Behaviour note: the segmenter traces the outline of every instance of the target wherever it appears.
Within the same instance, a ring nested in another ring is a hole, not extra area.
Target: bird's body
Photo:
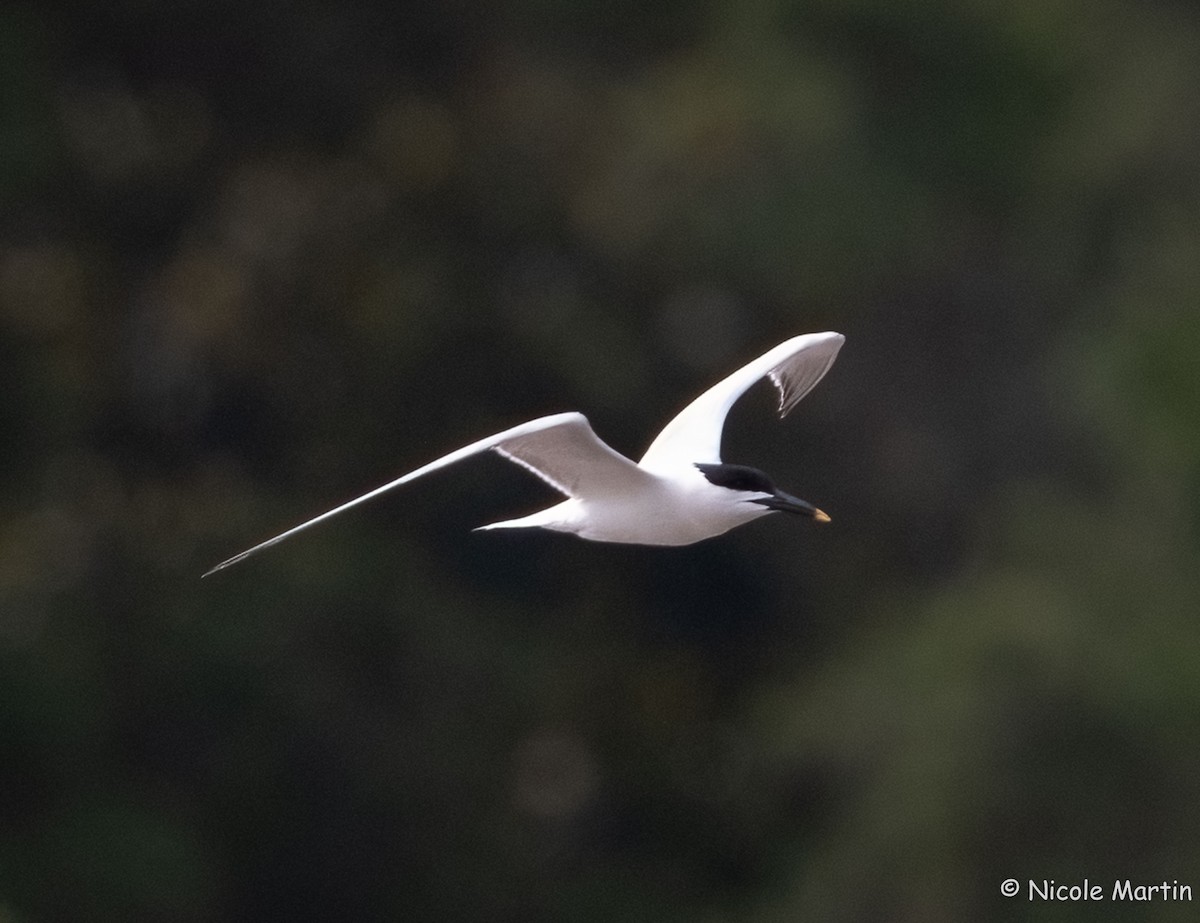
[[[481,526],[480,530],[537,527],[574,534],[592,541],[654,545],[685,545],[709,538],[776,510],[800,513],[825,522],[829,518],[810,504],[779,491],[761,471],[746,466],[723,464],[720,459],[720,441],[726,415],[734,402],[756,381],[768,377],[779,390],[782,417],[827,373],[845,339],[838,333],[822,333],[793,337],[706,390],[668,423],[636,464],[599,440],[584,415],[571,412],[542,417],[472,443],[235,556],[210,570],[210,574],[341,512],[432,471],[490,449],[533,472],[568,498],[558,504],[524,517]]]
[[[731,508],[725,500],[724,489],[716,489],[693,467],[673,477],[646,473],[644,477],[631,478],[626,489],[595,493],[586,497],[571,498],[526,517],[480,526],[479,530],[534,527],[575,534],[591,541],[652,545],[687,545],[716,535],[770,512],[761,506],[743,504]]]

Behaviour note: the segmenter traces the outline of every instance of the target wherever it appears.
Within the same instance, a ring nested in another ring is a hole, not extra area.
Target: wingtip
[[[244,552],[240,553],[222,562],[211,568],[201,575],[201,579],[206,578],[244,559],[257,549],[257,547]]]
[[[200,579],[204,579],[225,568],[229,562],[223,562],[211,568],[202,574]]]

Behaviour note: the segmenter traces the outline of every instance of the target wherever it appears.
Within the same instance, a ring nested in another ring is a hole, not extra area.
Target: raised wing
[[[651,476],[601,441],[582,414],[571,412],[542,417],[474,442],[236,555],[209,570],[202,576],[208,576],[338,514],[428,473],[490,449],[526,468],[569,497],[584,497],[625,490]]]
[[[779,414],[784,416],[816,385],[831,367],[845,339],[840,333],[826,332],[798,336],[785,341],[708,389],[674,417],[654,440],[639,463],[642,468],[652,471],[668,471],[699,462],[719,462],[721,435],[728,411],[740,396],[761,378],[769,377],[780,393]]]

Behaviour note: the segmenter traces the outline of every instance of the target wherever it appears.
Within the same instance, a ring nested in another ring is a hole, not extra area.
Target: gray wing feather
[[[203,576],[208,576],[336,515],[423,475],[484,451],[493,450],[537,475],[562,493],[572,497],[628,487],[632,479],[650,478],[632,462],[610,448],[597,437],[585,417],[578,413],[563,413],[536,419],[477,441],[446,455],[238,554],[207,571]]]

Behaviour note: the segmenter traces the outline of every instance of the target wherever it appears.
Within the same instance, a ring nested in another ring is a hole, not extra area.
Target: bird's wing
[[[536,474],[557,490],[571,498],[589,499],[624,493],[652,480],[652,476],[598,438],[585,417],[579,413],[567,413],[544,418],[511,430],[492,446],[499,454]]]
[[[539,418],[477,441],[442,457],[234,556],[206,572],[205,576],[215,573],[320,522],[428,473],[473,455],[492,449],[534,473],[568,497],[600,495],[610,491],[621,491],[652,477],[599,439],[583,414],[571,412]]]
[[[780,393],[779,413],[783,417],[816,385],[831,367],[845,339],[840,333],[826,332],[794,337],[780,344],[708,389],[671,420],[648,448],[638,465],[652,471],[669,470],[699,462],[719,462],[721,435],[728,411],[738,398],[758,380],[768,376]]]

